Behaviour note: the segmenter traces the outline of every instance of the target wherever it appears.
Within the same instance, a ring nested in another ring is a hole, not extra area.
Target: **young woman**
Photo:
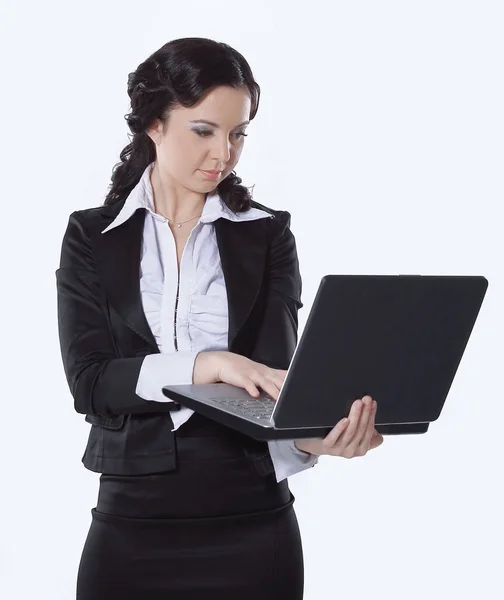
[[[79,566],[77,589],[78,600],[233,599],[301,599],[303,595],[303,560],[301,540],[287,477],[316,463],[319,455],[361,456],[384,441],[374,427],[376,404],[369,396],[353,403],[348,419],[339,422],[325,439],[259,442],[181,407],[177,412],[160,389],[167,384],[228,382],[257,396],[260,388],[276,399],[297,342],[298,309],[302,306],[300,273],[289,213],[255,203],[234,171],[243,149],[247,126],[257,113],[260,90],[244,57],[228,45],[204,38],[185,38],[168,42],[137,67],[127,80],[132,112],[125,117],[133,135],[113,171],[111,188],[102,206],[72,212],[64,235],[57,277],[59,331],[64,369],[76,408],[92,426],[82,463],[89,469],[101,473],[97,502]]]

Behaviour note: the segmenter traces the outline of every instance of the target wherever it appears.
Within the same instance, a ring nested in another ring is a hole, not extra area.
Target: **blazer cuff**
[[[162,402],[171,402],[174,401],[164,395],[161,388],[166,385],[184,385],[193,383],[193,374],[194,364],[198,351],[179,351],[169,354],[163,354],[159,353],[146,355],[142,363],[139,374],[135,391],[137,395],[146,400]]]

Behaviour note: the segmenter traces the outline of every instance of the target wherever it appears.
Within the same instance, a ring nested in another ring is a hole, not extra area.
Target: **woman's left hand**
[[[324,455],[341,456],[347,458],[352,458],[358,456],[364,456],[368,451],[377,447],[383,443],[383,436],[374,428],[377,403],[369,396],[365,396],[360,400],[356,400],[352,405],[348,418],[340,420],[325,438],[295,440],[296,447],[305,452],[317,455]]]

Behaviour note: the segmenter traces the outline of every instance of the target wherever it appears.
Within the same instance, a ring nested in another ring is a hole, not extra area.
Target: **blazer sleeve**
[[[276,230],[271,239],[268,254],[266,273],[266,284],[267,288],[265,309],[260,323],[255,346],[250,359],[276,369],[287,369],[291,361],[298,340],[298,310],[304,305],[301,301],[302,284],[294,235],[290,229],[291,214],[283,210],[276,222]],[[318,463],[318,456],[298,449],[292,440],[269,440],[268,445],[278,482],[285,478],[312,467]]]
[[[136,393],[139,376],[145,356],[121,358],[117,356],[105,311],[106,303],[100,285],[89,237],[78,210],[70,215],[62,241],[60,265],[56,272],[58,329],[63,366],[76,411],[83,414],[106,416],[137,413],[168,412],[170,408],[170,401],[163,402],[144,399]],[[178,378],[173,383],[191,383],[194,356],[185,356],[186,352],[173,355],[159,355],[171,373],[177,373]]]
[[[290,228],[291,214],[287,211],[281,211],[276,219],[271,219],[273,231],[269,245],[265,274],[266,296],[264,309],[257,332],[255,344],[250,359],[276,369],[288,369],[297,343],[298,311],[303,305],[301,301],[302,282],[299,267],[295,238]]]

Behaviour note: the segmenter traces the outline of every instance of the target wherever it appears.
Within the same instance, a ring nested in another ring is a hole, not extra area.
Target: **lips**
[[[216,181],[220,180],[222,176],[222,171],[211,171],[201,170],[202,175],[207,179],[209,180]]]

